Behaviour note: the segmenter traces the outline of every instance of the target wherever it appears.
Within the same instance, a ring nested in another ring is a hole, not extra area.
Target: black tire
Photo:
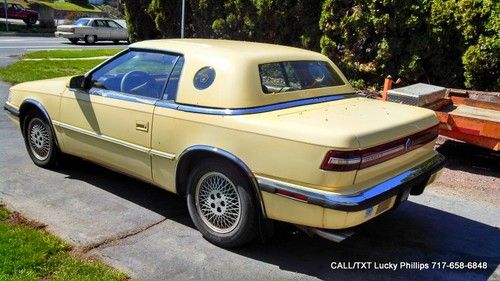
[[[34,163],[38,166],[46,168],[55,168],[59,162],[60,154],[59,150],[56,144],[54,135],[51,127],[48,121],[42,114],[35,112],[36,113],[31,113],[23,120],[23,134],[26,148],[30,157]]]
[[[84,39],[87,44],[95,44],[95,43],[97,40],[97,36],[93,35],[86,35]]]
[[[258,209],[253,191],[246,176],[230,162],[218,159],[210,159],[204,161],[194,168],[189,177],[188,181],[187,204],[190,215],[196,227],[208,241],[218,246],[227,248],[240,246],[250,241],[256,237],[258,229]],[[209,192],[207,192],[206,186],[220,186]],[[218,181],[226,184],[223,187],[213,182]],[[217,227],[224,224],[224,228]],[[235,193],[238,198],[235,200]],[[240,208],[236,208],[237,204]]]
[[[37,20],[37,17],[36,17],[31,16],[23,20],[27,26],[31,27],[31,26],[36,24]]]
[[[76,44],[79,40],[78,38],[70,38],[68,39],[72,44]]]

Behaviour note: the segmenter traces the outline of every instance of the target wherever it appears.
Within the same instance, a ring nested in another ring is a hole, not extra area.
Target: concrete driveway
[[[315,279],[338,280],[487,280],[499,280],[500,245],[499,216],[498,158],[471,153],[468,146],[464,148],[464,154],[472,160],[480,157],[478,170],[464,172],[455,166],[444,172],[449,174],[457,172],[490,184],[497,189],[475,190],[462,194],[460,186],[456,186],[457,194],[450,193],[450,188],[443,182],[433,185],[422,196],[414,197],[398,209],[357,228],[355,236],[337,244],[316,237],[310,238],[289,225],[278,224],[275,236],[264,244],[257,241],[241,249],[225,250],[207,243],[193,227],[185,206],[185,200],[155,187],[78,159],[72,159],[59,169],[53,171],[35,167],[26,153],[20,131],[1,113],[0,118],[0,200],[9,207],[47,225],[47,229],[73,244],[87,255],[97,257],[109,264],[129,273],[134,280],[306,280]],[[381,270],[343,270],[330,268],[332,262],[413,262],[428,263],[445,261],[488,262],[487,270],[415,269]],[[0,105],[5,102],[8,85],[0,82]]]

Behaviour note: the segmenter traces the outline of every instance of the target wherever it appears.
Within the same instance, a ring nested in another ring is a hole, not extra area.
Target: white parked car
[[[88,44],[93,44],[98,41],[112,41],[115,43],[119,43],[119,41],[128,41],[128,30],[113,19],[103,18],[80,18],[71,25],[62,25],[58,26],[54,36],[59,37],[66,38],[72,42],[70,43],[76,44],[79,40],[83,40]]]

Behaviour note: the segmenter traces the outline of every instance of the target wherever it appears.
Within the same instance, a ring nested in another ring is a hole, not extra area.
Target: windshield
[[[87,19],[79,19],[75,21],[74,24],[74,25],[81,26],[86,26],[88,24],[89,20]]]
[[[328,87],[344,85],[343,81],[327,62],[319,61],[287,61],[283,62],[280,62],[264,64],[259,65],[259,71],[263,93],[272,93],[293,91],[316,88]]]

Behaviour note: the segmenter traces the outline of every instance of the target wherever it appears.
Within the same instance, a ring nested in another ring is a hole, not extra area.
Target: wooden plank
[[[452,103],[456,105],[461,105],[459,104],[480,108],[494,110],[500,111],[500,103],[497,103],[485,101],[475,100],[473,99],[460,97],[452,96],[451,99]]]
[[[500,149],[500,140],[498,139],[491,138],[485,137],[480,137],[468,134],[453,130],[440,130],[440,134],[457,140],[464,141],[468,143],[491,149],[495,151],[499,151]]]

